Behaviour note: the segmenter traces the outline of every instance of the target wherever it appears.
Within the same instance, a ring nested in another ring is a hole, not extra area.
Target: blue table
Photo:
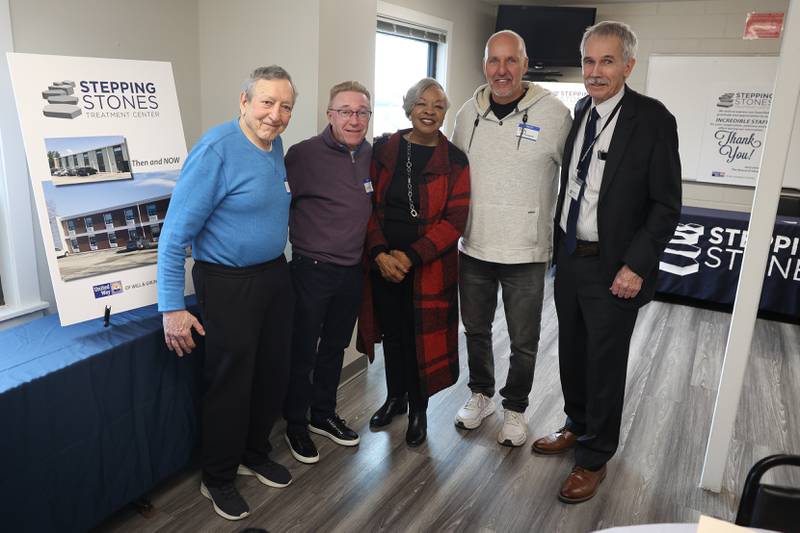
[[[689,207],[683,207],[679,225],[661,260],[657,289],[658,293],[692,298],[720,304],[732,304],[734,300],[746,241],[749,214],[745,213]],[[800,314],[800,217],[777,216],[764,282],[760,304],[760,310],[797,318]]]
[[[85,531],[121,507],[146,493],[158,482],[187,465],[198,440],[198,418],[203,352],[202,348],[180,359],[165,348],[160,315],[152,306],[112,316],[110,328],[104,328],[100,319],[62,328],[55,314],[0,332],[0,529],[7,531]]]

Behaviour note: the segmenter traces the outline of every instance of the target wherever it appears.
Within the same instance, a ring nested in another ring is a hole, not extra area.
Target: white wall
[[[198,31],[200,73],[199,77],[200,103],[198,110],[202,117],[202,130],[239,116],[238,104],[242,83],[254,68],[274,64],[282,66],[291,75],[299,96],[289,125],[283,136],[285,148],[315,133],[317,124],[316,110],[317,106],[319,51],[318,45],[320,1],[316,0],[277,1],[235,0],[224,2],[212,0],[199,0]]]
[[[447,94],[451,102],[451,108],[446,117],[444,129],[448,134],[452,131],[456,113],[463,103],[471,97],[478,85],[485,83],[482,67],[485,42],[494,31],[497,7],[477,0],[387,0],[388,3],[417,11],[453,22],[453,33],[448,39],[447,47],[452,47],[446,85]]]
[[[753,11],[762,12],[787,12],[789,0],[709,0],[609,3],[599,5],[595,2],[552,0],[525,1],[503,0],[503,3],[597,7],[597,21],[616,20],[628,23],[638,35],[639,43],[637,63],[629,80],[630,86],[635,90],[644,92],[650,54],[747,55],[779,55],[781,39],[742,40],[746,14]],[[754,189],[747,187],[725,186],[710,184],[684,182],[683,193],[685,205],[745,211],[750,212]],[[580,68],[561,69],[565,76],[561,81],[581,81]]]

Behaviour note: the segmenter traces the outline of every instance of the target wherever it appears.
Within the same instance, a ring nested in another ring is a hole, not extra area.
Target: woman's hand
[[[379,268],[382,276],[385,280],[396,283],[403,281],[408,270],[399,260],[388,253],[382,252],[376,256],[375,261]]]
[[[390,250],[390,255],[399,261],[403,267],[405,273],[409,272],[413,266],[411,261],[405,252],[398,250]]]

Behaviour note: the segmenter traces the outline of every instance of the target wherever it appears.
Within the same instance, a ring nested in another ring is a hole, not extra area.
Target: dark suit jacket
[[[679,220],[681,205],[681,170],[678,149],[677,125],[675,119],[659,101],[637,93],[626,86],[619,115],[609,148],[598,201],[597,218],[601,263],[610,287],[618,270],[625,264],[645,280],[637,297],[629,300],[618,299],[622,305],[638,307],[650,301],[654,294],[660,256],[671,237]],[[575,138],[583,116],[591,107],[591,99],[588,95],[576,104],[574,124],[565,143],[560,188],[554,223],[559,227]],[[554,231],[554,250],[558,250],[559,231]]]

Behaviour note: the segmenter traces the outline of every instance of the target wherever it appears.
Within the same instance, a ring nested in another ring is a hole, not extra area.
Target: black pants
[[[245,268],[235,268],[196,261],[192,274],[206,334],[205,343],[206,354],[204,372],[206,391],[202,403],[202,450],[203,480],[207,485],[214,486],[234,481],[239,463],[256,464],[265,461],[271,449],[268,439],[274,423],[280,413],[288,379],[290,334],[294,300],[288,269],[284,256],[269,262]]]
[[[559,364],[568,428],[579,436],[576,452],[576,465],[591,470],[598,470],[613,456],[618,446],[626,380],[626,373],[630,341],[639,309],[624,306],[609,290],[611,283],[603,272],[599,256],[585,257],[571,256],[564,251],[563,238],[559,246],[554,287],[554,296],[559,325]]]
[[[320,421],[335,414],[337,390],[341,374],[344,351],[351,340],[359,309],[363,290],[363,270],[361,265],[343,266],[321,262],[295,254],[290,264],[291,273],[296,299],[290,377],[284,412],[288,427],[307,427],[309,407],[311,421]]]
[[[388,397],[400,397],[408,393],[410,411],[415,412],[426,411],[429,398],[421,392],[419,370],[417,359],[413,298],[413,274],[409,274],[400,284],[386,281],[376,272],[372,272],[374,304],[378,322],[383,335],[382,342],[385,363]]]

